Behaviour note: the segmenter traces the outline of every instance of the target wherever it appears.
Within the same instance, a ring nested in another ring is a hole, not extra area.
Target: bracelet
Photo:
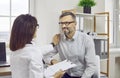
[[[52,61],[54,60],[51,60],[50,64],[53,65]]]

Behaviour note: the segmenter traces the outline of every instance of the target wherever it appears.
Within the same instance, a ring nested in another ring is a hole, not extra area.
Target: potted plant
[[[82,6],[83,8],[83,12],[86,13],[91,13],[91,7],[95,6],[96,4],[97,3],[93,0],[80,0],[78,4],[78,6]]]

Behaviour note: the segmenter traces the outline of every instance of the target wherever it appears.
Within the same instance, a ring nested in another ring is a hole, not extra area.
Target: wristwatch
[[[53,43],[51,43],[54,48],[55,44],[52,42]]]

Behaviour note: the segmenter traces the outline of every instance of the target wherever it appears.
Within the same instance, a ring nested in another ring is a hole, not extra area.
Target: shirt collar
[[[72,39],[66,39],[66,37],[63,32],[62,36],[62,39],[65,40],[70,41],[74,41],[76,39],[78,32],[79,31],[75,31],[75,34],[74,34]]]

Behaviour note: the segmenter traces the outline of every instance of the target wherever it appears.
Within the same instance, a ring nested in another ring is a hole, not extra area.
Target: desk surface
[[[0,67],[0,76],[4,76],[11,75],[11,72],[10,67]]]

